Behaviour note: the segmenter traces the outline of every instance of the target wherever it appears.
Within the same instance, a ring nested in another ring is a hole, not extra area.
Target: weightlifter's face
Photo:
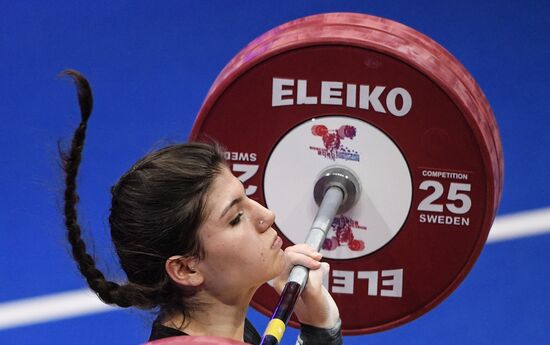
[[[206,204],[206,218],[199,231],[199,236],[206,254],[203,260],[198,263],[197,267],[204,276],[204,288],[214,294],[228,297],[238,295],[245,291],[254,290],[262,284],[278,275],[282,270],[285,264],[281,240],[272,226],[275,219],[275,214],[255,201],[247,197],[242,184],[225,166],[212,184]]]

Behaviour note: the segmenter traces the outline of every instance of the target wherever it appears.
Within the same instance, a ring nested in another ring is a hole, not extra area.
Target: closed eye
[[[243,211],[240,211],[235,218],[231,220],[229,224],[232,226],[235,226],[240,223],[242,217],[244,213]]]

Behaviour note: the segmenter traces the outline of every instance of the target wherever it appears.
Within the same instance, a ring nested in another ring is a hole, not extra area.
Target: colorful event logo
[[[319,136],[323,139],[324,148],[311,146],[310,149],[316,151],[318,155],[334,160],[339,159],[346,160],[359,161],[360,158],[358,152],[350,149],[343,145],[342,145],[341,141],[347,138],[352,139],[356,136],[356,127],[349,125],[343,125],[336,130],[330,130],[324,125],[314,125],[311,129],[312,134],[315,136]]]
[[[355,239],[353,229],[367,230],[367,226],[361,226],[357,221],[345,216],[334,217],[331,232],[334,231],[334,235],[326,238],[323,244],[322,249],[330,251],[334,250],[338,247],[347,245],[350,250],[355,251],[361,251],[365,249],[365,243],[361,240]]]

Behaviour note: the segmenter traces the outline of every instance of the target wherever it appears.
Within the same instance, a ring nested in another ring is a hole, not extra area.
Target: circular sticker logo
[[[411,206],[412,194],[412,185],[411,176],[407,163],[400,150],[390,138],[377,128],[364,121],[342,115],[314,118],[291,129],[275,146],[267,162],[264,177],[264,194],[267,207],[277,213],[276,224],[280,231],[293,243],[303,243],[307,235],[318,208],[313,198],[313,188],[319,173],[325,168],[336,164],[345,166],[354,172],[359,179],[362,188],[362,192],[356,206],[344,214],[336,215],[322,248],[324,257],[334,259],[351,259],[367,255],[376,251],[393,239],[399,232],[405,222]],[[311,193],[291,193],[310,189]]]

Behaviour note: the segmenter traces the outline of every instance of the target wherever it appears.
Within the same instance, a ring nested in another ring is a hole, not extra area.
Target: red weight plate
[[[385,19],[355,14],[328,14],[305,18],[276,28],[253,42],[233,59],[214,83],[192,130],[191,139],[213,138],[225,145],[230,166],[244,183],[249,196],[277,212],[276,226],[287,245],[302,241],[317,208],[311,195],[317,172],[332,164],[346,165],[359,176],[363,189],[360,202],[351,211],[337,217],[323,247],[325,258],[331,265],[327,286],[340,308],[345,334],[360,334],[388,329],[416,318],[435,306],[455,289],[471,268],[483,246],[496,211],[501,191],[502,160],[500,142],[490,108],[477,85],[465,70],[450,54],[424,36],[402,25]],[[276,295],[268,285],[259,288],[252,305],[269,315],[278,300]]]

